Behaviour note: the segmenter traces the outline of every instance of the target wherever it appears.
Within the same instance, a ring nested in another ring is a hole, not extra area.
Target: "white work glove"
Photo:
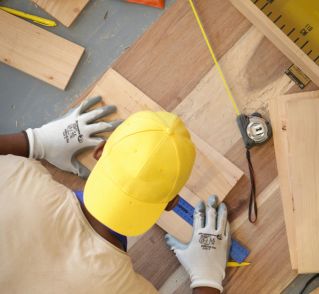
[[[91,107],[101,101],[101,97],[95,97],[85,101],[79,106],[72,109],[61,118],[44,125],[39,128],[26,130],[29,142],[29,158],[44,159],[63,170],[71,172],[85,178],[89,176],[90,171],[75,158],[80,152],[93,147],[104,141],[101,137],[95,137],[97,133],[112,131],[123,121],[119,120],[108,122],[94,122],[116,111],[116,107],[112,105],[102,107],[86,112]]]
[[[168,233],[165,237],[167,244],[174,252],[180,262],[189,274],[191,281],[191,288],[204,287],[210,287],[223,291],[222,282],[225,276],[225,270],[228,257],[230,242],[230,233],[229,224],[227,220],[227,209],[225,204],[221,203],[217,210],[217,196],[210,196],[206,208],[204,202],[200,202],[195,208],[194,214],[193,233],[192,239],[189,244],[183,244]]]

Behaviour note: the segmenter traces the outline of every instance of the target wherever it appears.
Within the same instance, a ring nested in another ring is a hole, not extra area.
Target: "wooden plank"
[[[286,227],[286,231],[288,240],[290,256],[291,265],[293,269],[297,269],[297,260],[295,248],[296,248],[295,241],[296,243],[294,214],[293,212],[294,208],[291,187],[291,181],[289,173],[289,167],[288,148],[287,133],[286,110],[286,103],[289,99],[290,95],[284,95],[286,96],[277,97],[270,101],[270,113],[272,126],[276,157],[279,180],[280,183],[281,197]]]
[[[284,71],[290,63],[288,59],[281,54],[257,29],[252,27],[241,38],[220,60],[220,65],[224,72],[240,110],[244,113],[252,113],[258,111],[267,117],[268,115],[268,101],[273,97],[283,94],[291,88],[293,84],[289,78],[283,74]],[[214,66],[192,91],[174,110],[178,115],[182,117],[189,129],[204,139],[209,144],[222,154],[226,154],[230,149],[241,137],[236,121],[236,114],[230,101],[225,91],[217,70]]]
[[[69,27],[75,20],[88,3],[90,0],[66,0],[68,1],[62,0],[32,0],[34,3],[67,27]]]
[[[120,58],[112,67],[168,111],[174,109],[179,102],[183,100],[199,81],[213,66],[210,56],[188,2],[184,0],[177,0],[149,30],[126,52]],[[241,36],[250,26],[249,22],[227,1],[221,0],[203,0],[195,2],[208,34],[212,41],[216,53],[219,58],[232,47]]]
[[[319,205],[318,188],[319,174],[318,167],[319,161],[317,141],[317,136],[319,136],[319,126],[317,116],[319,109],[319,99],[297,99],[287,102],[287,108],[288,122],[287,126],[288,132],[288,140],[289,160],[292,190],[294,202],[294,207],[296,234],[296,241],[298,273],[312,273],[319,271],[319,258],[317,251],[319,244],[318,228],[319,224]]]
[[[263,12],[254,5],[252,1],[248,0],[231,0],[232,4],[252,22],[268,39],[272,41],[275,46],[280,50],[307,75],[315,84],[319,86],[319,66],[293,42],[289,38],[286,34],[275,25],[273,23]]]
[[[65,89],[84,51],[84,48],[76,44],[66,40],[41,28],[12,15],[0,10],[0,61],[54,86],[63,90]]]
[[[217,194],[222,201],[243,174],[238,168],[205,143],[204,141],[194,134],[191,134],[197,149],[195,164],[190,178],[187,184],[187,188],[205,201],[211,193]],[[87,96],[101,96],[104,104],[115,104],[118,109],[117,113],[108,118],[110,119],[120,118],[125,119],[131,114],[138,111],[145,110],[159,111],[163,109],[133,85],[111,68],[106,73]],[[92,169],[96,162],[94,158],[88,153],[84,153],[79,158],[83,164]]]

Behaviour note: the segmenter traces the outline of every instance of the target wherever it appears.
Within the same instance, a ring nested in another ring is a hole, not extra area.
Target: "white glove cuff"
[[[34,158],[34,139],[35,141],[34,137],[33,130],[30,128],[26,130],[27,138],[28,136],[29,148],[29,158]]]
[[[223,292],[223,288],[221,284],[212,281],[204,280],[197,280],[193,282],[192,282],[190,286],[193,290],[193,288],[204,287],[209,287],[217,289],[222,293]]]
[[[28,136],[29,146],[29,158],[39,159],[43,159],[45,155],[44,149],[41,143],[37,137],[40,136],[39,135],[38,129],[32,129],[30,128],[26,130],[27,138]],[[37,132],[38,132],[38,136],[37,136]]]

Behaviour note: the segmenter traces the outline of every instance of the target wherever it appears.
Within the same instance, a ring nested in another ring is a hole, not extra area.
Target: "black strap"
[[[317,274],[315,275],[307,281],[304,287],[300,292],[300,294],[304,294],[310,284],[319,277],[319,274]]]
[[[256,188],[254,171],[253,166],[251,160],[250,153],[249,149],[246,149],[246,156],[248,164],[250,177],[251,189],[249,199],[248,218],[251,223],[255,223],[257,221],[258,213],[256,199]]]

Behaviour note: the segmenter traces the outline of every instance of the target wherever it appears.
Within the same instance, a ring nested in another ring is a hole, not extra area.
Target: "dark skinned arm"
[[[206,287],[197,287],[199,288],[194,288],[193,290],[193,294],[220,294],[220,291],[214,288]]]
[[[4,135],[0,135],[0,155],[5,155],[10,154],[24,157],[28,157],[29,155],[29,144],[26,133],[22,132],[20,133]]]

